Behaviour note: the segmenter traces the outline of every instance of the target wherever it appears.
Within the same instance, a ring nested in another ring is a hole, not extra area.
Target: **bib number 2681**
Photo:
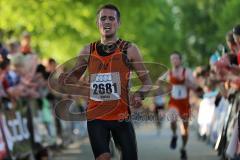
[[[121,92],[120,79],[119,72],[113,72],[109,73],[105,73],[91,74],[90,80],[91,84],[90,95],[90,99],[97,101],[107,101],[116,100],[120,99]]]
[[[113,93],[117,93],[117,85],[116,83],[110,84],[112,83],[105,83],[107,84],[101,83],[99,84],[93,84],[93,94],[105,94],[105,93],[109,94]]]

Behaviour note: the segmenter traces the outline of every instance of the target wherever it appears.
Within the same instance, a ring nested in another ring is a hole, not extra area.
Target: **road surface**
[[[179,160],[180,155],[179,151],[181,144],[181,139],[179,135],[178,142],[178,146],[176,150],[170,150],[169,145],[172,133],[170,131],[169,124],[165,122],[159,133],[157,132],[154,124],[149,122],[141,125],[137,127],[135,127],[136,131],[138,147],[139,156],[139,160]],[[93,156],[87,135],[86,137],[77,139],[70,145],[65,149],[60,152],[54,154],[54,160],[94,160]],[[189,160],[217,160],[221,159],[217,155],[217,153],[213,150],[211,146],[207,145],[206,142],[201,141],[197,139],[196,129],[191,127],[190,139],[187,147],[188,157]],[[117,160],[118,152],[113,160]]]

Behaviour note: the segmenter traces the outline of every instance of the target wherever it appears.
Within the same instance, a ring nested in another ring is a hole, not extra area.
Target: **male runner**
[[[182,66],[182,57],[180,53],[175,51],[176,52],[173,52],[170,58],[172,66],[172,70],[170,70],[167,74],[168,80],[172,86],[170,97],[169,106],[169,112],[171,117],[167,117],[171,119],[171,129],[173,133],[172,139],[170,145],[170,149],[175,149],[177,145],[177,132],[176,134],[177,126],[177,119],[179,115],[182,120],[181,129],[182,140],[183,142],[180,152],[181,154],[181,159],[187,159],[186,146],[188,139],[188,122],[190,115],[189,93],[190,88],[195,90],[198,89],[197,85],[195,84],[193,76],[190,70]]]
[[[141,101],[145,95],[151,88],[151,81],[147,71],[142,62],[142,57],[140,56],[140,52],[136,45],[132,44],[129,42],[122,40],[117,37],[117,31],[120,25],[120,13],[117,7],[110,4],[108,4],[101,7],[97,12],[97,24],[101,37],[100,41],[94,42],[88,45],[81,51],[80,56],[87,56],[87,59],[79,58],[78,62],[74,69],[80,68],[71,73],[63,74],[59,77],[59,81],[64,84],[69,78],[71,81],[79,79],[87,68],[90,76],[89,82],[90,84],[90,89],[87,112],[89,137],[95,159],[100,160],[110,160],[110,153],[109,146],[110,136],[111,134],[116,144],[120,151],[122,160],[138,160],[136,139],[134,129],[131,121],[125,121],[130,117],[129,86],[129,82],[131,69],[133,69],[137,72],[138,76],[142,83],[142,87],[132,96],[131,101],[133,106],[138,107],[141,105]],[[139,63],[133,63],[135,62],[141,62]]]

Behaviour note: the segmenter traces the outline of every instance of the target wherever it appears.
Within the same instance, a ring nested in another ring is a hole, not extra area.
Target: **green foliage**
[[[110,0],[109,2],[115,4],[120,8],[121,14],[121,27],[119,33],[119,37],[133,42],[137,44],[141,50],[145,60],[158,62],[169,65],[169,54],[174,50],[178,50],[184,53],[185,57],[189,65],[195,65],[203,63],[207,63],[208,56],[214,51],[218,43],[224,43],[226,32],[232,28],[235,24],[240,22],[240,18],[238,13],[240,6],[240,0],[151,0],[147,1],[139,0]],[[96,11],[99,6],[106,3],[104,0],[95,0],[93,1],[85,0],[0,0],[0,28],[4,34],[3,41],[13,36],[19,38],[23,30],[28,30],[33,36],[33,45],[36,51],[43,57],[53,57],[62,62],[77,55],[80,49],[88,43],[99,39],[99,34],[95,23],[96,19]]]

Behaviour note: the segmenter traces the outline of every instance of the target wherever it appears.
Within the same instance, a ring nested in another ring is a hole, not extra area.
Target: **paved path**
[[[139,160],[179,160],[179,147],[176,150],[169,150],[169,143],[171,138],[171,134],[168,123],[164,123],[159,135],[157,133],[154,125],[150,123],[145,124],[136,128],[137,140],[138,144]],[[86,136],[85,138],[81,138],[81,140],[77,140],[66,149],[54,155],[54,160],[94,160],[88,138]],[[190,139],[189,143],[187,147],[189,160],[218,160],[220,159],[215,151],[209,146],[204,142],[198,140],[195,131],[190,132]],[[178,140],[178,144],[181,145],[181,139],[179,136]],[[117,160],[116,156],[113,160]],[[193,130],[195,129],[190,129]]]

